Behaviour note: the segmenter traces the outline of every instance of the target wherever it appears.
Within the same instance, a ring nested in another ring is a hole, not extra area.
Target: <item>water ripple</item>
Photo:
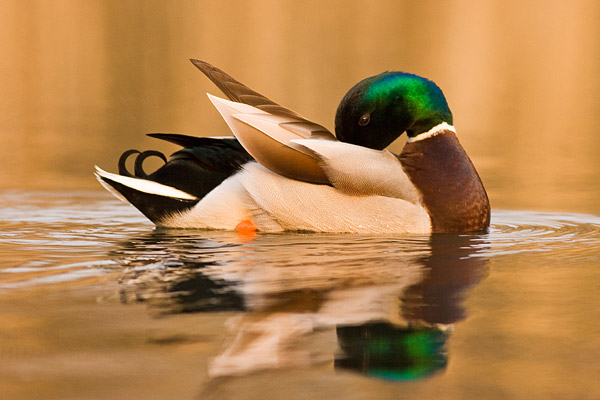
[[[528,252],[555,252],[557,257],[563,258],[572,258],[581,255],[587,257],[598,255],[598,250],[600,242],[600,217],[587,214],[497,210],[493,212],[492,223],[488,237],[491,245],[489,255],[495,256]]]
[[[340,273],[367,265],[383,268],[428,257],[432,249],[431,238],[424,236],[386,237],[365,235],[292,233],[259,235],[254,238],[241,237],[234,232],[156,229],[131,207],[110,198],[102,192],[14,192],[0,193],[0,245],[0,283],[4,288],[53,283],[75,280],[118,266],[137,273],[143,270],[175,269],[199,263],[220,273],[236,276],[249,265],[264,269],[286,267],[290,273],[312,263],[324,268],[338,268]],[[490,258],[526,253],[531,256],[551,254],[552,261],[600,259],[600,217],[586,214],[495,210],[492,214],[492,226],[487,234],[460,235],[469,239],[463,247],[469,250],[460,256],[466,258],[481,257]]]

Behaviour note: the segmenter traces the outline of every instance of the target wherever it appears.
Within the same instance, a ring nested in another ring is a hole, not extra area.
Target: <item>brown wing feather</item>
[[[194,59],[189,60],[214,83],[230,100],[237,102],[244,103],[276,115],[287,116],[300,119],[305,119],[300,114],[281,106],[238,81],[220,69],[204,61]]]
[[[294,111],[280,105],[246,86],[218,68],[204,61],[194,59],[189,60],[216,85],[230,100],[241,103],[247,104],[274,115],[296,119],[302,122],[303,128],[309,128],[309,131],[320,138],[335,139],[334,135],[322,126],[306,119],[306,118]]]

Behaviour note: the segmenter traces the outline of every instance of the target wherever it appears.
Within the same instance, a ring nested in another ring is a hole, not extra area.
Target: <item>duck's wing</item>
[[[260,164],[277,173],[286,177],[307,182],[329,184],[346,193],[356,195],[379,195],[405,199],[416,204],[418,196],[416,190],[405,173],[397,157],[390,153],[339,142],[332,133],[320,125],[308,120],[301,115],[274,102],[244,85],[221,70],[203,61],[191,60],[231,101],[226,100],[210,95],[209,97],[241,144]]]
[[[269,114],[282,117],[289,119],[288,129],[301,129],[303,135],[307,133],[313,137],[319,137],[327,139],[335,139],[335,136],[328,130],[320,125],[308,120],[298,113],[276,103],[238,81],[228,74],[216,67],[204,61],[193,59],[189,60],[216,85],[231,101],[246,104],[254,107]]]
[[[272,115],[248,105],[229,101],[209,95],[210,99],[220,112],[231,129],[242,145],[262,165],[279,174],[292,179],[316,183],[326,183],[347,194],[361,196],[381,196],[399,198],[414,203],[418,203],[417,191],[404,171],[398,158],[387,150],[380,151],[334,140],[325,140],[311,136],[308,129],[304,129],[291,118]]]
[[[320,159],[314,153],[299,146],[293,145],[292,140],[313,137],[312,125],[306,123],[302,120],[289,116],[275,115],[247,104],[222,99],[208,94],[209,97],[241,144],[260,164],[277,173],[288,178],[313,183],[330,183],[319,163]]]

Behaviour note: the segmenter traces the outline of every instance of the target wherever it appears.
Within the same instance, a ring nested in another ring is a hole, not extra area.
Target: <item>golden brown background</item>
[[[494,208],[549,210],[600,213],[600,140],[597,128],[600,118],[600,2],[593,0],[557,1],[504,0],[400,1],[281,1],[1,0],[0,11],[0,189],[20,188],[71,189],[98,187],[91,173],[94,163],[114,172],[119,154],[129,148],[156,148],[170,153],[175,147],[144,137],[146,132],[177,132],[204,135],[227,135],[226,127],[203,93],[219,94],[217,89],[189,63],[188,58],[200,58],[215,64],[258,91],[332,129],[336,105],[347,90],[360,79],[389,69],[419,73],[437,82],[447,96],[461,140],[477,166],[488,189]]]

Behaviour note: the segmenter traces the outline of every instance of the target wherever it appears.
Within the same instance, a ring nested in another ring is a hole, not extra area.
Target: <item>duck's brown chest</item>
[[[487,195],[479,176],[472,163],[453,132],[448,129],[435,135],[422,140],[407,143],[400,157],[403,168],[421,195],[421,201],[431,217],[432,233],[460,233],[477,231],[485,229],[490,225],[490,207]]]

